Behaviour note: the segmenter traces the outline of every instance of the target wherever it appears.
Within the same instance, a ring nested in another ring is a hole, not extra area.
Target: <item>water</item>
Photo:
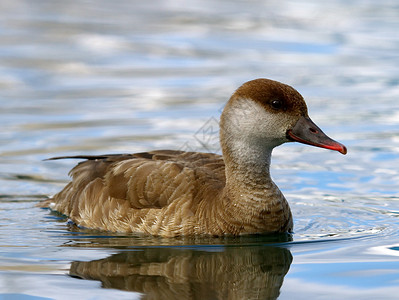
[[[89,299],[193,299],[396,299],[399,288],[399,101],[399,4],[394,0],[371,1],[189,1],[43,1],[3,0],[0,5],[0,299],[70,298]],[[75,161],[42,161],[49,157],[60,155],[136,152],[159,148],[219,151],[216,138],[217,122],[222,107],[236,87],[244,82],[259,77],[267,77],[287,83],[298,89],[306,98],[312,119],[332,137],[347,145],[348,156],[299,144],[284,145],[274,151],[272,175],[290,202],[295,222],[295,233],[291,236],[264,236],[218,239],[170,239],[110,234],[71,227],[63,217],[35,207],[37,202],[60,190],[68,180],[67,173]]]

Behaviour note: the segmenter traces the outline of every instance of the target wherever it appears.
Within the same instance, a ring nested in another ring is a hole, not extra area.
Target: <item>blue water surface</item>
[[[396,299],[399,292],[399,34],[399,5],[395,0],[361,1],[274,0],[270,1],[160,1],[54,1],[2,0],[0,8],[0,299],[340,299]],[[326,133],[349,147],[346,155],[294,143],[276,148],[272,161],[272,177],[288,199],[294,216],[295,229],[293,235],[247,236],[232,238],[163,238],[99,232],[75,227],[64,217],[36,207],[37,203],[60,190],[68,181],[68,173],[76,161],[42,161],[53,156],[83,154],[126,153],[158,149],[178,149],[219,152],[217,124],[222,108],[235,89],[244,82],[260,77],[271,78],[294,86],[306,99],[311,117]]]

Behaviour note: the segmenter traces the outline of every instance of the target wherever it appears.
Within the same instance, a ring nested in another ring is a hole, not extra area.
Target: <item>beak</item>
[[[287,138],[290,140],[295,141],[306,144],[328,149],[337,151],[345,155],[347,151],[346,147],[342,144],[330,138],[308,117],[302,116],[297,122],[292,129],[287,130]]]

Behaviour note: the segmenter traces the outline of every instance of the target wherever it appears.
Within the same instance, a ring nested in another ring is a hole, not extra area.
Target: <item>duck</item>
[[[140,234],[164,237],[193,236],[233,236],[257,234],[293,233],[293,218],[288,202],[271,177],[270,170],[272,152],[275,147],[287,142],[296,142],[340,152],[345,155],[348,149],[342,144],[330,138],[310,119],[305,101],[301,94],[291,86],[270,79],[260,78],[244,83],[234,92],[223,109],[219,122],[220,130],[219,135],[222,155],[214,153],[188,152],[177,150],[159,150],[130,154],[86,155],[53,157],[49,160],[66,159],[85,159],[70,170],[71,181],[57,194],[39,203],[40,207],[49,208],[68,217],[77,226],[101,231]]]

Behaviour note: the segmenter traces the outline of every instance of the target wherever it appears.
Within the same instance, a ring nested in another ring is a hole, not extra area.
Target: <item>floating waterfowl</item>
[[[67,216],[76,224],[83,227],[112,232],[129,232],[168,237],[180,236],[209,235],[215,236],[291,232],[293,228],[293,221],[289,205],[282,193],[271,179],[269,171],[272,149],[286,142],[295,141],[340,152],[346,154],[346,147],[328,137],[309,118],[306,104],[302,96],[293,87],[268,79],[257,79],[245,83],[235,91],[223,110],[220,120],[220,140],[223,156],[217,154],[168,150],[159,150],[141,153],[116,155],[55,157],[51,159],[73,158],[86,159],[71,170],[72,181],[53,197],[40,203],[40,207],[48,207]]]

